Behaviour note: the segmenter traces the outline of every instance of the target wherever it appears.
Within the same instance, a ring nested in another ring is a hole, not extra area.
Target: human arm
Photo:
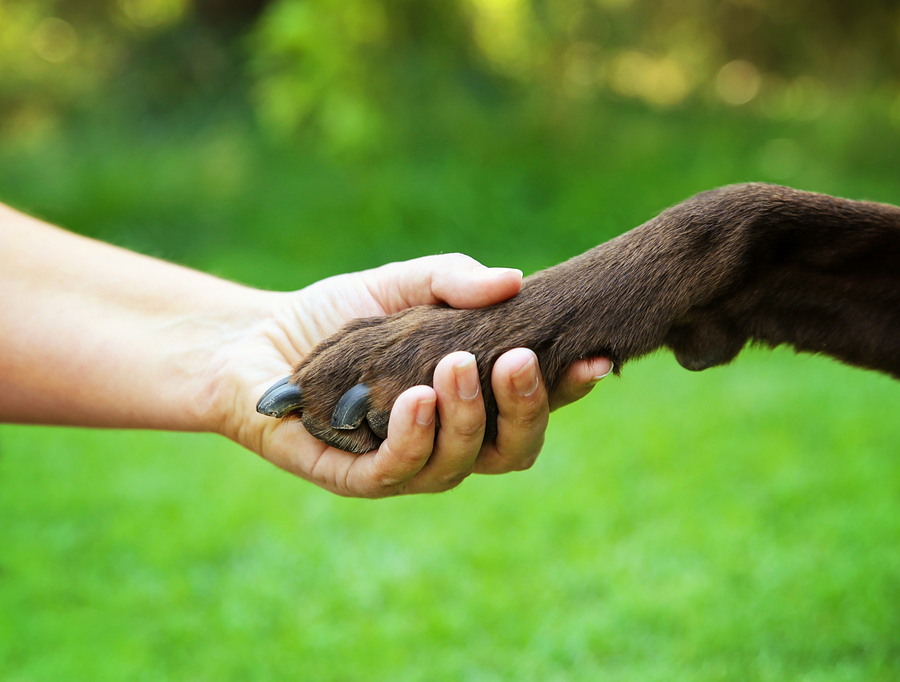
[[[546,424],[548,401],[541,382],[521,396],[514,383],[532,388],[530,351],[515,349],[494,367],[494,382],[505,422],[495,441],[480,447],[485,412],[480,397],[465,401],[456,389],[475,373],[469,358],[456,354],[446,359],[435,373],[434,387],[416,386],[400,396],[391,419],[390,436],[379,451],[358,456],[329,448],[307,434],[298,421],[273,421],[254,412],[255,400],[272,381],[286,374],[319,342],[351,318],[396,312],[408,306],[442,301],[458,307],[478,307],[502,300],[517,293],[522,277],[517,271],[485,268],[461,255],[430,257],[327,279],[292,293],[260,291],[63,231],[0,205],[0,402],[0,420],[9,422],[216,432],[231,438],[283,468],[339,494],[373,497],[399,493],[436,491],[452,487],[472,471],[499,473],[528,467],[538,453]],[[605,360],[575,364],[566,386],[553,397],[561,405],[588,391],[591,378],[606,372]],[[422,424],[437,407],[442,428],[435,442],[433,422]]]

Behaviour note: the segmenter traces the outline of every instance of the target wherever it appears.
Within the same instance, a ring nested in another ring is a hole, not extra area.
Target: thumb
[[[522,272],[516,269],[504,268],[489,268],[464,254],[443,254],[394,263],[369,271],[369,289],[387,313],[394,313],[412,306],[429,304],[446,303],[456,308],[477,308],[501,302],[517,294],[522,286]]]

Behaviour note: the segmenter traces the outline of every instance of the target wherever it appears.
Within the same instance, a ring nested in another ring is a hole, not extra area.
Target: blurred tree
[[[356,0],[276,0],[253,30],[252,51],[255,105],[267,126],[282,132],[310,124],[341,145],[370,143],[384,128],[385,118],[400,119],[394,107],[406,95],[420,107],[428,101],[447,105],[447,92],[483,103],[487,92],[494,102],[525,96],[547,121],[557,120],[567,101],[588,101],[601,97],[633,98],[660,109],[693,103],[747,107],[769,117],[812,119],[822,114],[839,92],[883,87],[900,94],[900,5],[873,0],[851,4],[836,0],[815,3],[804,0],[688,0],[677,3],[657,0]],[[429,110],[436,124],[445,112],[437,105]],[[458,105],[448,113],[459,121]]]
[[[195,9],[197,16],[201,18],[202,22],[212,25],[230,25],[238,27],[246,27],[272,0],[196,0]]]
[[[336,148],[366,148],[413,127],[461,128],[482,116],[485,107],[515,101],[535,125],[552,126],[574,105],[610,98],[634,99],[660,109],[694,105],[742,107],[768,117],[814,119],[847,90],[883,90],[885,113],[900,95],[900,5],[880,0],[683,0],[381,0],[94,0],[71,4],[53,0],[0,0],[0,135],[36,134],[66,112],[121,105],[159,111],[202,100],[245,102],[254,108],[265,128],[280,136],[307,129]]]

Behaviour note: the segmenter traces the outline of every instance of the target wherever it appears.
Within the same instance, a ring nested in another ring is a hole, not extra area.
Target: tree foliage
[[[0,0],[0,110],[4,114],[3,134],[26,135],[50,126],[68,113],[122,105],[145,111],[162,110],[200,99],[230,97],[253,108],[264,127],[280,137],[309,129],[336,147],[364,147],[408,126],[410,109],[445,123],[487,107],[510,103],[523,107],[549,126],[570,107],[607,99],[632,99],[661,110],[692,106],[739,107],[770,118],[815,119],[850,91],[882,92],[886,116],[900,109],[900,6],[880,1],[744,0],[217,0],[86,0],[77,4],[50,0]]]

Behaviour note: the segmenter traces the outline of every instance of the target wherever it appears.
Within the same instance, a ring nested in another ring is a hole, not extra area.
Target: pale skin
[[[586,359],[573,365],[563,386],[551,397],[546,393],[534,353],[527,349],[511,349],[496,362],[491,379],[500,411],[497,440],[482,445],[485,417],[474,357],[463,349],[444,358],[435,370],[433,385],[411,387],[398,398],[391,413],[388,437],[378,450],[359,456],[331,448],[310,436],[298,420],[277,420],[257,414],[254,404],[267,387],[287,374],[319,342],[352,318],[390,314],[414,305],[444,303],[460,308],[482,307],[516,295],[523,279],[519,270],[486,267],[460,254],[427,257],[329,278],[295,292],[270,292],[250,288],[64,231],[0,205],[0,422],[212,432],[224,435],[289,472],[340,495],[375,498],[409,493],[438,492],[453,488],[472,473],[497,474],[530,468],[540,452],[550,410],[582,398],[611,368],[605,358]],[[435,414],[441,426],[435,438]]]

